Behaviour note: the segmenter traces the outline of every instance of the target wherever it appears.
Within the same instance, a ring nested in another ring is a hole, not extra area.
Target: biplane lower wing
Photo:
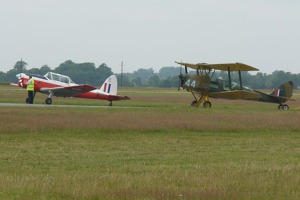
[[[238,90],[234,91],[230,91],[216,92],[206,94],[210,97],[215,98],[227,99],[231,100],[242,99],[246,99],[250,100],[259,99],[260,95],[256,93],[242,90]]]
[[[82,84],[82,85],[69,86],[63,87],[44,88],[41,88],[40,91],[41,93],[48,94],[53,93],[53,96],[67,97],[71,97],[75,96],[79,94],[85,93],[96,89],[96,88],[90,85],[86,84]]]

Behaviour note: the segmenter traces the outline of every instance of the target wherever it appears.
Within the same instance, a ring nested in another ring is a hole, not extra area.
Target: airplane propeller
[[[182,72],[182,65],[180,68],[180,75],[178,76],[179,78],[178,91],[180,91],[180,88],[184,82]],[[188,74],[188,70],[186,65],[185,68],[185,73]]]
[[[180,88],[183,82],[182,77],[183,79],[182,72],[182,66],[180,69],[180,75],[178,75],[179,78],[178,91],[180,91]]]

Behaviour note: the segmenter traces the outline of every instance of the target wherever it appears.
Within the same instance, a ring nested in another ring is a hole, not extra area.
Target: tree
[[[50,67],[47,65],[43,65],[40,70],[40,74],[42,75],[46,74],[46,73],[51,71]]]
[[[291,77],[290,73],[287,73],[281,70],[279,71],[277,70],[273,72],[270,80],[270,86],[271,88],[275,88],[279,86],[283,83],[290,80],[291,78]]]
[[[158,87],[160,83],[160,79],[158,75],[153,75],[155,76],[151,76],[148,80],[148,85],[152,87]]]
[[[10,70],[7,72],[5,77],[3,77],[4,79],[0,81],[4,81],[4,80],[8,82],[16,83],[17,82],[17,78],[16,77],[17,71],[15,69],[11,69],[13,70]]]
[[[169,77],[172,76],[178,76],[180,74],[181,68],[179,67],[164,67],[160,69],[158,75],[160,79],[164,79]]]
[[[22,61],[17,61],[13,68],[14,69],[18,72],[16,73],[20,73],[24,71],[25,70],[26,70],[27,63],[26,62],[21,60]]]
[[[176,76],[172,76],[174,77],[169,77],[166,79],[162,81],[161,80],[160,87],[168,88],[177,87],[178,87],[179,81],[178,77]]]
[[[33,68],[29,70],[27,70],[28,73],[33,74],[37,74],[42,75],[40,73],[40,69],[38,68]]]
[[[134,79],[133,78],[132,82],[135,88],[136,87],[142,87],[143,86],[142,83],[142,79],[139,77],[138,77]]]
[[[95,65],[96,64],[87,62],[85,63],[74,63],[73,61],[69,60],[59,65],[59,67],[55,68],[54,72],[69,76],[75,83],[85,83],[93,85],[96,84],[98,85],[97,82],[94,77],[96,73],[96,70]]]
[[[124,75],[122,75],[122,87],[133,87],[133,86],[128,77]],[[121,75],[119,74],[117,75],[116,75],[118,83],[118,87],[121,87]]]
[[[97,67],[99,68],[96,68],[94,72],[91,76],[92,77],[90,77],[93,83],[92,84],[96,86],[102,85],[107,78],[113,74],[112,70],[104,63],[102,63],[102,64]]]
[[[7,76],[6,78],[6,73],[0,71],[0,83],[8,80],[6,80]]]
[[[133,79],[140,78],[142,83],[145,84],[147,84],[147,82],[150,77],[155,75],[155,73],[153,69],[154,68],[146,69],[141,68],[139,69],[138,70],[133,72]]]
[[[253,88],[256,89],[262,89],[266,88],[266,84],[267,74],[265,73],[259,72],[255,75],[250,77],[253,78],[250,80],[252,80],[249,85]]]

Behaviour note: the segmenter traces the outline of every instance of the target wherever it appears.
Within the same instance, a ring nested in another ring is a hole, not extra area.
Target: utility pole
[[[21,57],[21,63],[20,70],[20,74],[23,70],[23,62]]]
[[[121,87],[122,89],[122,85],[123,71],[123,60],[121,63]]]

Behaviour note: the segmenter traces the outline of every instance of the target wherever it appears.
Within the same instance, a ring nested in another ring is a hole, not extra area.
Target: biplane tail
[[[115,75],[111,75],[111,76],[107,78],[102,86],[101,85],[100,91],[107,94],[112,95],[117,95],[117,79]]]
[[[277,88],[276,87],[270,95],[272,96],[283,97],[287,98],[291,98],[293,91],[293,82],[291,81],[287,81],[289,82],[286,82]]]

